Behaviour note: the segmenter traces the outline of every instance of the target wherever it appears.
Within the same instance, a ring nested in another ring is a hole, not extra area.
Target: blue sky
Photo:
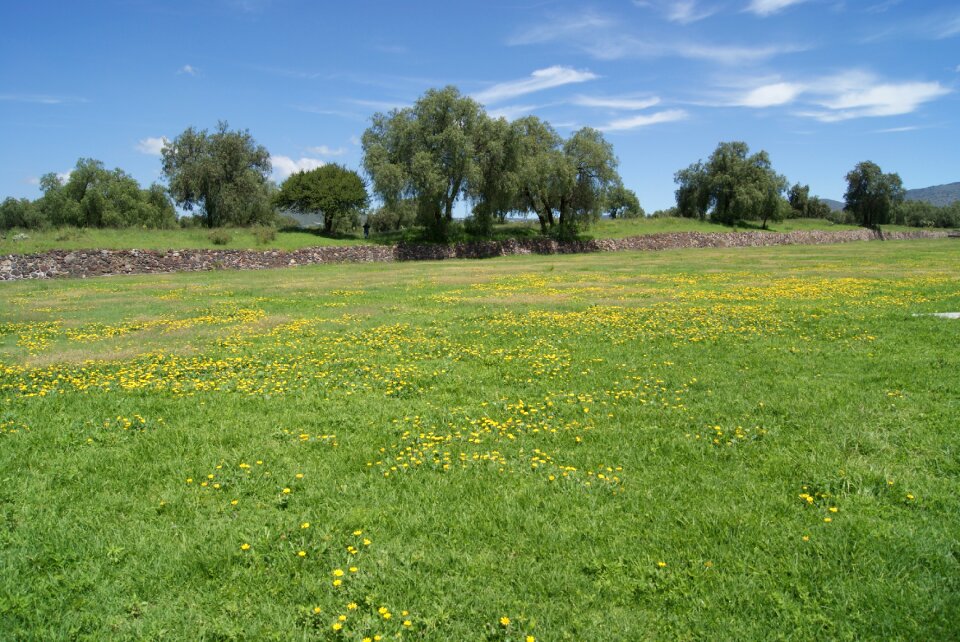
[[[630,0],[595,2],[492,0],[480,2],[320,2],[304,0],[76,0],[7,0],[0,4],[0,196],[38,196],[37,177],[49,171],[66,172],[83,156],[126,170],[146,185],[160,179],[159,145],[191,126],[212,129],[220,119],[249,132],[271,152],[276,178],[329,161],[360,169],[359,139],[372,113],[410,104],[427,89],[452,84],[481,101],[490,113],[511,118],[532,113],[550,121],[564,136],[583,125],[602,129],[615,147],[625,185],[635,190],[648,211],[673,205],[673,172],[709,155],[719,141],[740,140],[769,152],[775,169],[824,197],[843,198],[845,173],[863,159],[900,174],[907,188],[960,181],[960,4],[954,1],[892,0]]]

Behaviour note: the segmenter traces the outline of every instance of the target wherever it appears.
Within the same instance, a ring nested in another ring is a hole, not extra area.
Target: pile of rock
[[[800,244],[824,244],[879,239],[877,232],[862,229],[836,232],[822,231],[802,231],[786,233],[756,232],[683,232],[654,234],[617,239],[562,242],[549,239],[533,239],[477,242],[442,245],[423,244],[331,246],[307,248],[291,251],[219,250],[96,250],[56,251],[0,257],[0,281],[9,280],[66,277],[84,278],[96,276],[224,269],[263,269],[302,265],[354,262],[379,262],[468,258],[472,259],[524,254],[561,254],[629,250],[652,250],[718,247],[745,247]],[[884,232],[883,238],[890,240],[946,237],[947,231],[918,230],[909,232]]]

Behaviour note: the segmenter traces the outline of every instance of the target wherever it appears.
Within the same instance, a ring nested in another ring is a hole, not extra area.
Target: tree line
[[[490,117],[479,103],[451,87],[429,90],[410,107],[374,114],[362,138],[362,166],[380,206],[372,210],[366,181],[358,172],[333,163],[293,174],[278,186],[270,180],[270,153],[245,130],[231,131],[224,121],[211,132],[190,127],[162,147],[162,171],[167,187],[155,183],[145,190],[121,169],[107,170],[99,160],[81,159],[66,179],[51,172],[40,179],[41,197],[35,200],[7,198],[0,206],[0,229],[61,226],[170,228],[188,221],[208,227],[274,225],[285,211],[321,216],[326,234],[354,230],[364,221],[377,232],[420,225],[429,237],[444,241],[460,223],[453,218],[456,203],[467,202],[471,213],[462,224],[472,236],[490,236],[495,226],[513,216],[535,216],[544,235],[574,237],[605,213],[613,219],[645,216],[636,194],[623,185],[613,148],[600,131],[585,126],[564,139],[548,122],[532,115],[512,121]],[[774,171],[767,151],[751,153],[745,142],[721,142],[711,156],[675,173],[677,207],[655,214],[680,216],[729,225],[742,221],[758,221],[762,227],[787,217],[827,218],[871,227],[891,223],[920,226],[954,227],[960,225],[960,203],[940,208],[927,203],[907,202],[899,175],[884,173],[875,163],[864,161],[848,173],[844,212],[837,213],[800,183],[790,186],[786,178]],[[193,215],[178,219],[174,204]]]

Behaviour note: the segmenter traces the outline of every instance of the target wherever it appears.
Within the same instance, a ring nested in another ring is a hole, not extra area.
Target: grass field
[[[960,321],[915,314],[960,310],[960,254],[953,240],[455,261],[6,283],[0,289],[0,639],[327,640],[958,639],[960,627]]]
[[[227,229],[230,240],[227,244],[215,245],[210,239],[208,230],[199,228],[168,230],[116,229],[83,229],[65,228],[45,231],[26,231],[26,239],[16,239],[17,232],[6,232],[0,240],[0,255],[32,253],[56,249],[74,250],[85,249],[227,249],[292,250],[308,247],[332,245],[353,245],[365,243],[394,243],[401,240],[416,241],[419,235],[412,230],[371,235],[370,240],[364,240],[360,232],[332,238],[307,231],[278,231],[273,240],[262,242],[251,229]],[[695,231],[704,232],[724,232],[757,228],[733,228],[690,219],[674,218],[648,218],[646,219],[602,220],[586,231],[586,236],[594,238],[620,238],[637,235],[667,232]],[[770,224],[771,231],[784,232],[799,230],[854,230],[855,226],[837,225],[821,219],[791,219]],[[539,234],[539,225],[533,221],[507,223],[495,227],[494,238],[499,239],[532,237]],[[885,225],[885,229],[908,230],[912,228]]]

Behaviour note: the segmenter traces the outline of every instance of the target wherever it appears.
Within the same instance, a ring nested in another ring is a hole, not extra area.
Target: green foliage
[[[270,203],[267,177],[271,169],[269,153],[263,146],[257,145],[248,131],[229,131],[226,121],[221,121],[213,134],[190,127],[162,148],[162,170],[169,183],[170,194],[178,205],[189,211],[197,210],[206,227],[254,225],[272,222],[275,213]]]
[[[786,179],[773,171],[768,154],[764,150],[750,156],[747,143],[736,141],[720,143],[706,163],[700,161],[676,173],[675,180],[679,186],[676,192],[677,205],[681,216],[704,219],[709,215],[711,221],[731,225],[738,220],[761,221],[764,228],[769,220],[778,220],[784,216],[782,195],[787,185]]]
[[[441,90],[429,89],[412,107],[393,111],[388,114],[376,113],[372,118],[373,124],[363,133],[364,168],[373,180],[373,189],[388,206],[403,198],[415,198],[418,206],[418,217],[435,238],[447,238],[447,228],[453,220],[453,204],[479,180],[480,170],[474,153],[484,111],[477,102],[461,94],[455,87],[450,86]]]
[[[846,175],[848,186],[845,196],[845,205],[844,210],[851,213],[858,224],[871,228],[890,222],[894,209],[904,200],[905,192],[899,175],[895,173],[884,174],[879,166],[869,160],[860,163]]]
[[[207,233],[207,237],[212,244],[221,246],[229,244],[231,242],[232,238],[231,234],[225,229],[219,227],[218,229],[214,229]]]
[[[454,203],[463,197],[474,202],[470,226],[481,235],[491,235],[495,223],[504,221],[511,212],[536,213],[544,233],[556,226],[567,227],[573,234],[601,216],[607,197],[619,179],[616,170],[617,162],[611,146],[596,129],[583,128],[564,141],[550,125],[532,116],[509,123],[503,119],[489,119],[475,100],[462,96],[455,87],[428,91],[413,107],[373,116],[373,125],[363,134],[364,168],[373,180],[373,189],[389,208],[405,197],[416,200],[418,220],[435,239],[448,239]],[[638,212],[640,203],[629,201],[617,205],[625,212]]]
[[[415,199],[402,199],[379,208],[367,216],[367,220],[370,224],[374,232],[382,233],[392,231],[398,231],[416,225],[418,208]]]
[[[613,185],[605,194],[604,210],[611,219],[638,218],[645,216],[645,213],[639,202],[637,195],[631,190],[624,187],[621,181],[617,180]]]
[[[43,229],[49,225],[49,221],[45,219],[37,206],[27,198],[16,199],[8,196],[0,205],[0,230],[8,230],[14,228],[33,229]]]
[[[53,173],[45,174],[40,181],[40,187],[44,194],[24,213],[29,216],[33,227],[42,227],[46,225],[103,228],[143,227],[152,228],[169,228],[176,225],[176,212],[164,189],[157,184],[142,190],[137,181],[118,168],[109,172],[99,160],[81,158],[65,181]]]
[[[828,203],[815,196],[810,198],[807,203],[806,214],[807,218],[813,218],[824,219],[829,217],[832,211],[832,210]]]
[[[328,234],[356,228],[360,221],[359,213],[367,204],[369,199],[363,180],[358,173],[336,164],[327,164],[310,171],[302,171],[292,175],[285,180],[273,198],[275,204],[280,208],[302,213],[322,214],[323,218],[324,231]]]
[[[808,211],[810,204],[809,185],[803,185],[796,183],[790,189],[788,195],[788,199],[790,207],[793,211],[790,217],[799,218],[805,218],[809,216]]]
[[[960,227],[960,201],[944,206],[938,206],[925,201],[904,201],[894,208],[893,222],[897,224],[918,227],[955,228]]]
[[[591,128],[582,128],[564,142],[549,124],[531,116],[515,121],[514,126],[517,132],[519,153],[516,202],[518,211],[535,213],[541,225],[542,232],[547,233],[555,227],[565,228],[559,232],[554,230],[554,236],[573,237],[600,217],[608,195],[620,180],[616,170],[617,161],[610,143],[605,140],[601,132]]]

